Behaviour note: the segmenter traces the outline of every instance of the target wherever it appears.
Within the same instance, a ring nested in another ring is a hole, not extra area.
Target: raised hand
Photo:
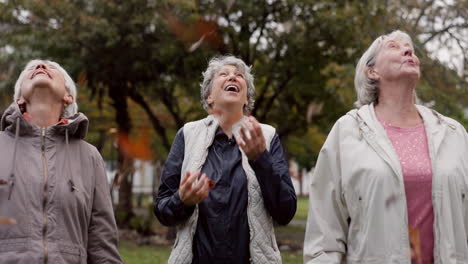
[[[200,169],[194,173],[186,172],[186,177],[181,181],[179,189],[179,196],[182,201],[185,205],[190,206],[195,205],[203,201],[208,195],[211,188],[214,187],[214,182],[206,176],[205,172],[196,183],[196,181],[200,174]]]
[[[258,159],[261,154],[265,151],[266,145],[262,130],[258,121],[251,115],[248,119],[244,120],[242,126],[240,130],[240,134],[236,136],[237,143],[245,153],[249,160],[254,160]]]

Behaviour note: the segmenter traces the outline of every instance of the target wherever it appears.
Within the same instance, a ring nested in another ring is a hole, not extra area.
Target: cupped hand
[[[195,205],[201,202],[208,196],[210,189],[214,187],[214,182],[207,177],[205,173],[200,177],[198,181],[196,181],[200,174],[200,170],[199,170],[192,174],[189,172],[186,173],[186,177],[181,181],[179,188],[179,196],[182,201],[185,205],[190,206]]]
[[[249,159],[254,161],[258,159],[262,153],[266,150],[266,145],[262,130],[258,121],[251,115],[248,119],[244,120],[242,126],[240,130],[240,135],[236,136],[237,143],[241,148]]]

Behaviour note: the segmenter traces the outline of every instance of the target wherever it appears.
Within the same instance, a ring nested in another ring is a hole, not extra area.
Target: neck
[[[414,103],[414,85],[410,84],[392,83],[380,87],[379,102],[375,107],[376,115],[385,121],[398,126],[414,126],[420,124],[422,120]]]
[[[61,116],[63,108],[63,104],[54,100],[50,97],[42,96],[35,96],[30,99],[26,104],[26,110],[30,118],[30,122],[40,127],[46,127],[54,125],[58,122]]]
[[[243,116],[244,116],[242,108],[240,111],[236,111],[218,110],[213,111],[213,115],[218,119],[219,123],[220,126],[224,133],[230,138],[232,137],[232,125],[239,121]]]

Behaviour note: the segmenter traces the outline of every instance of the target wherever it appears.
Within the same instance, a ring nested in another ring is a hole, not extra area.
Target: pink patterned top
[[[434,238],[433,229],[434,219],[432,199],[432,169],[431,160],[429,155],[427,138],[424,123],[413,127],[405,128],[394,126],[379,119],[383,126],[398,155],[402,169],[407,202],[408,218],[408,222],[410,227],[419,231],[420,249],[422,263],[434,263],[434,256],[433,252],[434,242]],[[414,257],[411,263],[420,264]]]

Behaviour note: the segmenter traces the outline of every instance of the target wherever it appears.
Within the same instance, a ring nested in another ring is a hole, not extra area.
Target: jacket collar
[[[372,103],[361,107],[357,110],[350,111],[349,114],[357,120],[361,136],[368,142],[371,146],[390,166],[402,181],[402,171],[398,156],[394,148],[383,127],[376,117],[374,106]],[[447,132],[447,129],[456,129],[456,126],[446,118],[435,111],[420,105],[416,105],[418,111],[423,119],[428,140],[428,145],[431,158],[434,159]]]
[[[13,102],[5,111],[0,122],[0,131],[5,131],[14,134],[16,133],[16,123],[19,122],[19,136],[25,136],[30,137],[41,135],[41,128],[29,122],[22,113],[17,103]],[[57,124],[47,128],[47,134],[53,136],[64,137],[67,129],[70,137],[82,139],[87,135],[89,121],[85,115],[81,113],[77,113],[77,114],[69,118],[66,123],[62,122],[58,122]]]

